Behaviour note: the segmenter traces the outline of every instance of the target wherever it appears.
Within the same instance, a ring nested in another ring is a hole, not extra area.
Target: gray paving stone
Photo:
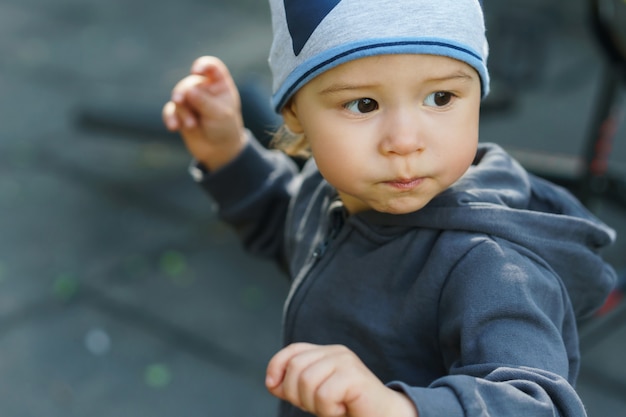
[[[64,307],[53,303],[30,319],[28,325],[18,323],[10,328],[4,327],[0,341],[0,400],[2,416],[21,417],[33,416],[68,417],[130,416],[143,415],[168,417],[177,415],[196,416],[221,415],[228,409],[229,415],[246,416],[273,416],[277,407],[274,399],[264,391],[262,374],[255,378],[240,375],[216,362],[207,361],[190,354],[176,344],[158,337],[142,328],[80,303],[74,303]]]

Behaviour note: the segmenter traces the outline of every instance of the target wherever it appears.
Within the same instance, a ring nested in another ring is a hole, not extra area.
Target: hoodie
[[[599,308],[616,282],[615,272],[600,256],[601,249],[614,241],[615,233],[591,214],[565,190],[528,173],[496,144],[480,144],[473,164],[461,179],[419,211],[398,215],[369,211],[348,216],[335,191],[321,176],[311,159],[300,172],[284,154],[263,149],[254,140],[231,164],[203,178],[201,183],[218,205],[221,217],[234,226],[249,252],[274,258],[283,266],[292,284],[284,309],[283,331],[284,343],[342,344],[350,348],[388,387],[404,392],[414,403],[420,416],[585,416],[584,408],[574,389],[579,367],[577,321]],[[282,403],[280,417],[309,415],[288,404]]]

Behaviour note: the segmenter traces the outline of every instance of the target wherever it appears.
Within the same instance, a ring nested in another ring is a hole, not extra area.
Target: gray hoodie
[[[221,217],[235,227],[249,251],[278,260],[293,282],[284,313],[284,343],[346,344],[389,387],[405,392],[414,402],[421,417],[492,416],[585,416],[585,411],[574,389],[579,366],[577,320],[593,312],[601,305],[616,281],[614,270],[600,258],[599,251],[614,241],[614,232],[594,217],[570,193],[528,173],[495,144],[480,144],[473,166],[460,180],[418,212],[394,215],[370,211],[347,216],[335,190],[321,177],[312,159],[300,172],[285,155],[263,149],[254,140],[232,164],[204,177],[201,183],[219,205]],[[282,404],[281,417],[309,415],[288,404]]]

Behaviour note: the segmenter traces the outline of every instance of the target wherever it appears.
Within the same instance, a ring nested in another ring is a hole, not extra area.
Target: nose
[[[424,133],[418,115],[410,111],[407,110],[403,111],[396,111],[389,114],[385,121],[384,125],[382,138],[380,144],[380,152],[386,155],[407,155],[416,152],[420,152],[424,150]]]

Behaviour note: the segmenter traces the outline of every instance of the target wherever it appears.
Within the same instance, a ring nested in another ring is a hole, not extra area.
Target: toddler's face
[[[472,163],[477,148],[481,87],[479,77],[475,70],[467,64],[447,57],[428,55],[383,55],[359,59],[343,64],[322,74],[305,85],[283,111],[285,121],[291,130],[306,136],[321,174],[337,189],[349,213],[373,209],[378,211],[400,214],[418,210],[460,178]]]

